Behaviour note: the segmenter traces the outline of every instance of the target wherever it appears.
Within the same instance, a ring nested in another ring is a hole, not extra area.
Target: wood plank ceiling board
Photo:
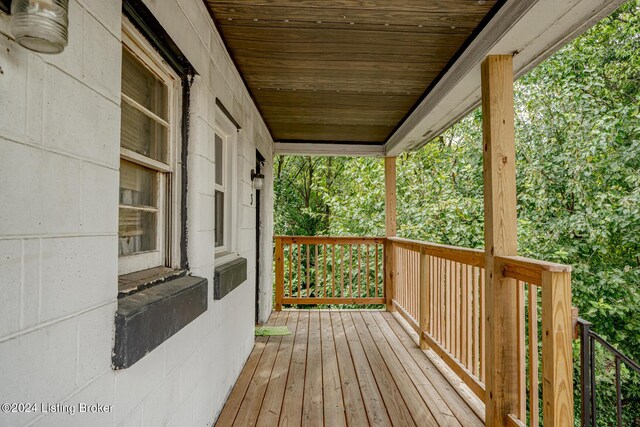
[[[276,142],[315,143],[344,143],[382,145],[413,108],[458,52],[503,1],[491,0],[204,0],[231,55]]]

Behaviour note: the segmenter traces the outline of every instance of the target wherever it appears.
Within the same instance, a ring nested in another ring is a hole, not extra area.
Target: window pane
[[[123,205],[156,207],[156,203],[157,173],[147,168],[135,164],[125,160],[121,160],[120,165],[120,198],[119,203]]]
[[[224,245],[224,193],[217,191],[215,193],[215,247],[219,247]]]
[[[223,185],[223,167],[224,162],[223,155],[223,142],[221,137],[217,134],[215,134],[215,183],[219,185]]]
[[[130,97],[143,106],[163,119],[167,120],[167,86],[131,54],[127,49],[123,49],[122,74],[122,92]]]
[[[140,252],[151,251],[156,249],[156,235],[157,213],[133,209],[119,208],[119,255],[121,256],[134,254]]]
[[[167,134],[168,130],[162,125],[133,107],[124,101],[122,101],[121,108],[121,146],[140,154],[162,162],[167,163]]]

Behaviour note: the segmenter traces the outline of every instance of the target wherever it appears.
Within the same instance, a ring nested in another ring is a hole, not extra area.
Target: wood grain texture
[[[275,241],[275,260],[276,264],[275,271],[275,310],[279,311],[282,310],[282,300],[284,292],[284,256],[282,239],[276,236]]]
[[[396,157],[385,157],[384,163],[385,167],[385,223],[386,237],[392,237],[396,236],[396,228],[397,230],[396,221],[397,217],[396,210]]]
[[[296,1],[284,0],[245,1],[241,0],[207,0],[206,4],[232,57],[255,99],[276,140],[305,141],[342,141],[383,143],[392,131],[480,23],[496,2],[492,0],[484,2],[470,0],[432,1],[406,0],[391,2],[379,0]],[[271,108],[278,107],[305,108],[296,94],[302,90],[330,109],[340,103],[352,113],[332,118],[320,112],[311,117],[294,114],[284,118]],[[346,93],[368,95],[396,94],[402,101],[399,105],[384,104],[383,99],[374,97],[367,100],[367,106],[372,106],[366,120],[355,117],[359,110],[357,100],[352,104],[343,98]]]
[[[519,307],[524,301],[519,301],[515,279],[503,277],[499,263],[494,263],[494,256],[517,256],[517,230],[514,129],[513,70],[512,57],[508,55],[488,56],[482,64],[482,98],[484,159],[483,174],[484,187],[486,306],[486,335],[485,339],[486,359],[486,388],[485,401],[487,426],[507,426],[507,414],[518,414],[520,406],[518,356],[518,325]]]
[[[573,417],[574,413],[573,398],[573,361],[571,340],[572,336],[571,303],[571,272],[556,272],[544,271],[542,281],[542,358],[543,380],[543,418],[545,427],[574,426]]]
[[[446,374],[440,370],[416,344],[394,317],[380,311],[289,310],[273,313],[269,324],[288,324],[294,334],[287,337],[260,337],[215,426],[248,425],[298,426],[303,425],[360,426],[424,425],[435,426],[482,426],[482,420],[464,397],[464,391]],[[265,342],[273,342],[267,353]]]

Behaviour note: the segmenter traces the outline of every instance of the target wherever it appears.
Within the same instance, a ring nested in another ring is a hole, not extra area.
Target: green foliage
[[[517,81],[515,90],[519,253],[525,256],[573,265],[573,304],[579,308],[580,316],[594,323],[594,330],[636,361],[640,359],[640,173],[640,0],[633,0]],[[482,144],[481,113],[478,109],[420,150],[399,156],[397,182],[398,204],[398,234],[405,237],[476,248],[483,247]],[[369,158],[286,158],[276,160],[283,165],[276,181],[276,232],[284,234],[384,235],[384,177],[382,160]],[[610,409],[614,390],[611,384],[612,367],[600,353],[601,369],[598,373],[600,425],[616,424]],[[640,426],[640,380],[625,371],[623,391],[626,422]]]

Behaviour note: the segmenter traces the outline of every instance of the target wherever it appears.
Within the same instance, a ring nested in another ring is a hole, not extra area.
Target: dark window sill
[[[230,293],[236,288],[247,280],[247,260],[241,257],[237,257],[222,264],[215,266],[214,281],[214,300],[220,300]]]
[[[186,275],[186,271],[173,269],[166,267],[158,267],[118,276],[118,298],[122,298],[124,297],[148,288]]]
[[[115,343],[112,356],[112,363],[113,369],[123,369],[128,368],[206,311],[208,304],[207,292],[208,284],[207,279],[193,276],[179,277],[123,297],[119,299],[115,319]]]

